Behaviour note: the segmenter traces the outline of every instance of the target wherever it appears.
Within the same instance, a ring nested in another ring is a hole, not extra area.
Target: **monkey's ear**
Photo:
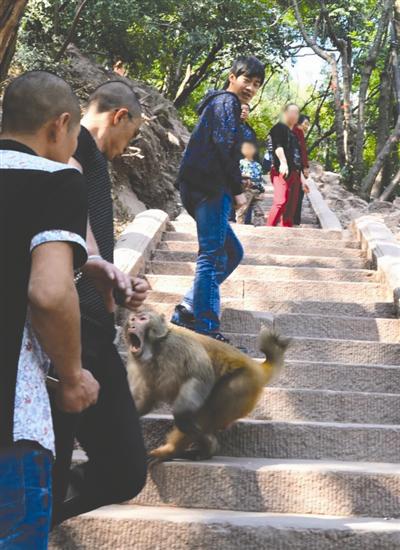
[[[164,314],[158,315],[152,318],[149,325],[149,330],[148,334],[151,340],[157,340],[162,339],[166,337],[169,331]]]

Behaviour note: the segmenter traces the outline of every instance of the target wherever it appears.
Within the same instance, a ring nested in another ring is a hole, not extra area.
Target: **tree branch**
[[[82,0],[75,13],[74,18],[66,38],[59,52],[55,57],[55,62],[59,62],[65,53],[68,46],[71,42],[73,38],[75,32],[82,12],[89,0]]]
[[[334,100],[335,115],[336,135],[338,157],[340,165],[343,166],[346,164],[346,159],[344,143],[344,120],[343,116],[341,92],[337,62],[335,56],[329,53],[318,45],[315,38],[311,38],[307,32],[300,12],[299,5],[297,0],[291,0],[297,22],[301,33],[306,44],[320,57],[330,64],[331,68],[332,82],[332,88]]]
[[[223,46],[223,42],[222,38],[219,38],[209,52],[205,59],[195,71],[187,74],[187,76],[181,85],[175,98],[174,103],[175,107],[178,108],[182,106],[195,88],[206,78],[208,69],[215,60],[217,55]]]

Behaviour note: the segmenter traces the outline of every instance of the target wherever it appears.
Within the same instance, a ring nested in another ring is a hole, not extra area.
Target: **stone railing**
[[[150,209],[138,214],[130,224],[125,229],[120,236],[116,244],[114,252],[114,260],[115,264],[120,270],[133,276],[144,270],[145,264],[152,252],[159,242],[168,222],[168,214],[161,210]]]
[[[310,178],[307,182],[310,190],[308,197],[312,207],[321,225],[322,229],[336,231],[342,231],[343,228],[338,218],[335,213],[331,210],[318,189],[314,181]]]
[[[351,227],[361,243],[362,248],[367,252],[368,257],[379,272],[381,272],[387,283],[389,288],[392,293],[397,315],[400,316],[400,243],[386,225],[383,219],[375,215],[366,215],[358,218],[353,221]]]

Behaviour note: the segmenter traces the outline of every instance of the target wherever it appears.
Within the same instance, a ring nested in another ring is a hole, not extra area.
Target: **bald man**
[[[59,77],[44,71],[33,71],[18,77],[6,89],[3,100],[2,132],[0,138],[0,351],[0,548],[46,550],[51,512],[51,472],[55,448],[50,406],[46,385],[49,358],[53,364],[59,378],[55,398],[60,408],[68,413],[78,413],[96,401],[99,387],[91,374],[82,369],[79,302],[74,282],[74,269],[83,265],[87,257],[85,241],[87,212],[87,202],[83,177],[67,163],[77,144],[80,114],[79,104],[69,85]]]
[[[83,276],[78,283],[82,320],[82,360],[85,367],[99,380],[101,388],[97,405],[77,418],[62,413],[53,405],[53,415],[56,437],[56,460],[54,468],[54,523],[59,523],[66,519],[104,505],[125,501],[135,497],[144,485],[146,477],[146,454],[138,416],[128,385],[125,367],[115,346],[114,291],[118,290],[119,304],[131,309],[139,307],[146,297],[148,285],[144,280],[124,275],[113,263],[114,236],[111,185],[107,163],[123,153],[131,140],[138,134],[142,121],[142,110],[134,91],[124,81],[112,81],[99,86],[91,95],[84,115],[77,148],[72,163],[86,176],[89,210],[88,240],[89,258],[83,270]],[[76,437],[86,452],[89,461],[70,470],[73,444]]]

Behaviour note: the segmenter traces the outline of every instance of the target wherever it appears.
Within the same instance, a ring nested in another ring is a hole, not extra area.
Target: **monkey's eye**
[[[141,321],[146,321],[147,319],[147,317],[146,316],[142,316],[138,319]]]

